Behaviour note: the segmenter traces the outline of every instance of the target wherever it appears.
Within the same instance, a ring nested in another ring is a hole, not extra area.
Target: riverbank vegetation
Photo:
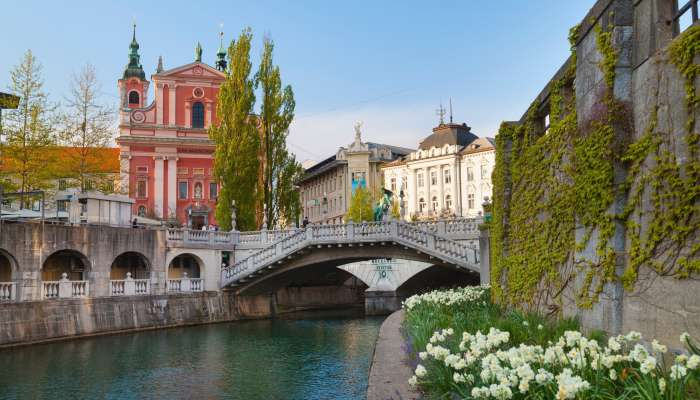
[[[687,351],[680,355],[671,354],[666,347],[655,340],[647,341],[637,331],[607,338],[600,331],[583,336],[575,319],[549,319],[541,315],[507,310],[491,302],[490,288],[482,286],[435,291],[411,297],[404,302],[405,328],[416,364],[414,375],[409,382],[423,391],[427,398],[440,399],[687,399],[700,395],[700,348],[686,333],[680,337]]]

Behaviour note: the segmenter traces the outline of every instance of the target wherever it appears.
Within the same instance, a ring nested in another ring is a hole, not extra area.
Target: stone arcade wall
[[[35,223],[8,223],[4,222],[0,234],[0,248],[11,256],[13,267],[12,280],[18,284],[19,300],[41,300],[41,271],[46,259],[58,250],[74,250],[85,256],[88,265],[86,279],[90,281],[90,296],[108,296],[111,265],[120,254],[127,252],[136,252],[141,254],[147,259],[151,269],[152,293],[162,293],[166,289],[161,285],[165,282],[167,269],[164,257],[166,246],[164,231],[91,225],[75,226],[54,225]]]
[[[576,43],[576,57],[568,60],[534,102],[535,111],[542,120],[550,111],[550,101],[556,82],[566,74],[570,63],[575,61],[575,78],[572,83],[575,94],[576,122],[580,128],[601,117],[601,105],[606,86],[604,70],[601,63],[605,56],[599,47],[597,27],[611,32],[610,42],[616,53],[612,98],[622,106],[619,120],[613,124],[613,144],[623,146],[639,142],[651,132],[651,138],[663,144],[653,146],[637,171],[632,164],[616,160],[611,162],[614,188],[624,187],[633,177],[632,190],[616,192],[607,213],[621,215],[627,205],[636,200],[632,198],[641,176],[649,174],[656,165],[654,151],[658,148],[667,149],[679,165],[697,161],[697,154],[690,154],[686,140],[688,115],[686,100],[686,82],[670,59],[668,49],[673,37],[673,25],[668,23],[675,12],[673,0],[599,0],[581,22]],[[584,248],[568,249],[571,255],[566,264],[559,266],[559,275],[572,277],[571,283],[564,279],[562,290],[539,307],[561,306],[564,315],[578,315],[586,329],[602,329],[612,333],[633,330],[641,331],[647,338],[653,337],[673,345],[679,345],[679,334],[686,331],[700,337],[700,282],[696,271],[689,274],[691,279],[659,275],[648,267],[649,263],[642,264],[634,283],[625,287],[621,279],[638,254],[639,244],[635,242],[639,237],[622,218],[613,218],[613,229],[607,243],[614,253],[612,265],[613,279],[602,285],[602,290],[591,305],[583,306],[578,293],[588,290],[585,272],[576,271],[578,262],[599,258],[598,247],[602,233],[599,227],[590,232],[590,240],[586,240],[586,230],[577,217],[574,236],[576,243],[585,243]],[[508,226],[511,222],[512,178],[507,167],[503,182],[503,222],[496,220],[504,228],[503,255],[492,253],[491,261],[482,255],[482,270],[490,269],[493,275],[499,257],[507,254]],[[654,206],[649,190],[644,190],[632,216],[643,235],[650,230]],[[513,141],[507,139],[501,148],[502,164],[511,165]],[[688,253],[690,246],[700,240],[697,230],[685,241],[685,249],[681,252],[697,262],[697,254]],[[570,159],[565,156],[558,168],[564,172]],[[692,134],[700,134],[700,123],[694,123]],[[523,125],[528,117],[527,113],[520,121],[510,124],[517,126]],[[697,219],[697,211],[690,211],[686,216]],[[700,84],[697,78],[694,83],[697,94]],[[495,239],[491,231],[491,247]],[[700,63],[700,57],[696,57],[695,64]],[[624,126],[627,119],[632,126]],[[698,105],[692,113],[698,114]],[[647,182],[650,188],[655,182]]]

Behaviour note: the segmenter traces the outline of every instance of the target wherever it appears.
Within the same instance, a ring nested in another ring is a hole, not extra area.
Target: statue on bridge
[[[374,209],[373,221],[378,222],[386,220],[389,214],[393,201],[393,192],[387,189],[383,189],[383,195]]]

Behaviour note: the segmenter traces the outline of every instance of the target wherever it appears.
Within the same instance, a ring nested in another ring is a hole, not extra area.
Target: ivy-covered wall
[[[494,216],[491,228],[491,278],[497,300],[518,307],[535,308],[556,314],[579,315],[585,327],[612,331],[636,329],[674,343],[682,331],[700,333],[700,221],[700,168],[697,114],[700,103],[698,92],[700,48],[700,26],[694,26],[672,40],[671,33],[661,31],[671,10],[671,0],[599,0],[581,24],[570,30],[571,57],[518,122],[503,123],[497,137],[496,168],[494,172]]]

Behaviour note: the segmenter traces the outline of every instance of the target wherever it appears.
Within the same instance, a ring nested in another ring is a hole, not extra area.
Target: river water
[[[0,350],[0,399],[239,399],[243,400],[308,399],[364,399],[369,369],[381,318],[324,316],[314,318],[249,321],[160,330],[82,339],[12,349]]]

